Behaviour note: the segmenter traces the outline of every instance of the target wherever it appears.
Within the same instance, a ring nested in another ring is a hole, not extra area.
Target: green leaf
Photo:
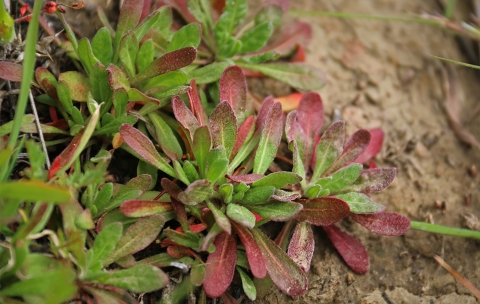
[[[187,7],[189,12],[194,16],[196,20],[200,21],[205,35],[207,34],[207,31],[213,29],[213,20],[211,14],[211,3],[207,0],[187,0]]]
[[[271,36],[274,28],[271,22],[266,21],[256,25],[245,33],[240,39],[242,45],[238,53],[242,54],[243,53],[253,52],[258,50],[263,47]]]
[[[14,200],[19,199],[31,202],[42,201],[56,203],[65,203],[69,201],[71,197],[71,194],[68,188],[64,188],[54,185],[45,183],[40,181],[28,180],[20,180],[18,181],[9,181],[0,183],[0,198]],[[28,192],[24,190],[28,188]]]
[[[125,69],[126,72],[130,79],[132,77],[136,74],[135,67],[136,59],[139,48],[139,43],[134,32],[129,30],[128,33],[121,39],[119,47],[119,53],[120,61]]]
[[[10,133],[11,129],[13,125],[13,121],[10,121],[0,126],[0,136],[2,137]],[[27,114],[23,116],[21,122],[21,126],[23,126],[32,123],[35,119],[35,117],[31,114]]]
[[[242,200],[241,199],[241,203],[250,205],[257,204],[266,203],[270,197],[270,196],[274,194],[275,190],[275,186],[260,186],[252,188],[249,189],[245,194]]]
[[[160,88],[173,88],[177,86],[186,84],[187,80],[186,74],[180,71],[173,71],[168,73],[154,77],[147,81],[142,87],[143,91],[150,91],[147,93],[154,92]]]
[[[206,164],[208,152],[210,151],[211,143],[210,134],[207,126],[201,126],[194,132],[192,147],[199,171],[201,177],[206,177]]]
[[[147,33],[159,20],[162,16],[163,15],[161,10],[156,10],[145,18],[138,26],[135,30],[135,34],[137,38],[138,42],[139,40],[140,42]]]
[[[283,10],[279,5],[275,4],[269,4],[264,6],[263,6],[260,10],[255,16],[255,24],[260,24],[264,22],[271,22],[274,28],[275,28],[280,24],[283,14]]]
[[[161,233],[163,234],[168,238],[179,245],[187,247],[194,249],[198,248],[200,240],[200,238],[197,234],[190,232],[186,232],[184,233],[173,230],[169,228],[167,228]]]
[[[103,260],[102,264],[106,266],[119,259],[126,256],[137,252],[145,248],[156,239],[162,228],[165,221],[162,215],[152,215],[152,216],[141,218],[124,232],[120,239],[116,244],[114,251],[109,256]]]
[[[119,118],[125,114],[126,112],[126,107],[128,103],[129,96],[126,90],[122,88],[120,88],[113,91],[112,100],[114,106],[115,114],[115,118]]]
[[[226,213],[229,218],[242,225],[249,228],[253,228],[255,225],[255,216],[246,208],[242,206],[238,205],[232,203],[227,205]]]
[[[170,43],[167,47],[166,51],[169,52],[180,49],[186,47],[192,47],[197,48],[200,43],[202,35],[201,34],[201,27],[199,23],[191,23],[186,25],[181,28],[174,34]]]
[[[209,180],[201,179],[203,180],[197,180],[193,182],[183,191],[178,194],[178,199],[183,203],[187,205],[195,205],[202,202],[211,196],[213,191],[212,184]]]
[[[94,65],[100,62],[94,55],[93,52],[92,48],[88,39],[86,38],[82,38],[78,43],[78,54],[80,58],[80,60],[88,75],[91,71]]]
[[[110,65],[113,53],[112,40],[109,30],[105,27],[101,27],[103,28],[99,29],[93,38],[91,43],[92,51],[95,57],[105,66]]]
[[[278,189],[285,187],[285,186],[299,183],[302,179],[300,176],[294,173],[285,171],[278,171],[280,172],[275,172],[268,175],[252,183],[252,187],[265,186],[272,186]]]
[[[212,136],[212,139],[214,147],[223,146],[225,150],[227,158],[229,158],[236,140],[237,132],[237,124],[235,115],[231,106],[228,101],[222,101],[212,112],[209,118],[209,122]]]
[[[138,52],[136,60],[136,66],[138,71],[142,71],[144,69],[150,64],[153,62],[154,58],[154,44],[152,39],[148,39],[148,40],[141,44],[141,45]]]
[[[345,122],[341,121],[337,121],[328,127],[328,128],[323,134],[319,143],[316,148],[316,157],[315,166],[311,180],[316,181],[334,162],[341,154],[343,149],[343,145],[345,140]]]
[[[99,210],[108,204],[113,193],[113,184],[111,183],[108,183],[104,184],[102,189],[97,193],[93,204],[96,208],[96,210]]]
[[[60,74],[58,78],[58,82],[64,82],[68,86],[71,95],[71,99],[75,101],[86,102],[88,99],[88,94],[91,90],[91,87],[89,77],[82,73],[74,71],[69,71]]]
[[[225,42],[228,37],[230,37],[237,26],[245,17],[247,13],[248,6],[246,0],[226,0],[225,7],[215,26],[214,31],[215,38],[217,42],[217,45],[221,45]]]
[[[262,218],[274,221],[285,221],[292,218],[296,214],[302,209],[302,205],[297,203],[291,202],[280,202],[276,201],[268,203],[264,204],[250,205],[247,207],[252,211],[253,211],[260,215]]]
[[[5,8],[3,3],[1,3],[0,6],[0,22],[2,25],[2,29],[0,35],[0,43],[1,45],[5,45],[11,43],[15,37],[15,26],[14,19],[10,15]]]
[[[190,280],[193,285],[197,286],[201,286],[203,283],[205,279],[206,272],[205,267],[206,266],[202,264],[198,262],[198,263],[193,264],[190,271]]]
[[[294,63],[279,63],[257,64],[250,64],[238,62],[238,65],[247,69],[260,72],[272,78],[290,85],[299,90],[316,90],[322,88],[325,83],[325,76],[323,73],[313,66],[298,62]]]
[[[185,174],[187,178],[190,182],[193,182],[199,179],[200,178],[199,176],[196,168],[190,161],[186,160],[184,162],[183,169]]]
[[[124,116],[115,119],[107,124],[102,126],[100,129],[96,130],[93,134],[93,136],[103,135],[107,134],[112,135],[115,133],[119,132],[120,126],[125,123],[130,125],[134,125],[137,121],[137,117],[131,116]]]
[[[152,26],[152,28],[160,33],[162,37],[169,41],[170,41],[172,35],[170,30],[171,28],[172,22],[173,20],[171,7],[167,5],[163,6],[158,9],[159,15],[157,22]]]
[[[255,154],[253,172],[257,174],[264,174],[276,156],[277,150],[281,140],[283,128],[283,113],[280,103],[275,103],[269,111],[263,127],[258,147]]]
[[[169,281],[168,276],[163,271],[156,267],[148,265],[136,265],[128,269],[121,270],[111,273],[110,277],[100,283],[128,290],[137,293],[142,293],[151,292],[165,287]]]
[[[89,255],[88,262],[90,266],[89,269],[91,271],[97,271],[101,270],[103,260],[109,256],[114,250],[116,246],[122,235],[123,227],[121,223],[115,222],[103,228],[98,234],[95,239],[94,244]]]
[[[120,42],[121,40],[128,31],[135,28],[139,22],[142,13],[143,5],[143,1],[133,0],[125,0],[121,8],[115,36],[113,46],[114,55],[111,62],[116,63],[118,59],[119,51],[118,53]]]
[[[207,200],[206,202],[208,207],[214,216],[216,223],[221,227],[223,231],[230,235],[231,233],[231,226],[230,221],[226,215],[212,203]]]
[[[68,114],[72,114],[73,108],[73,103],[72,98],[70,92],[70,90],[65,82],[59,81],[56,86],[57,94],[61,104],[64,108],[65,110]]]
[[[228,166],[228,159],[224,158],[220,158],[215,160],[212,164],[209,164],[206,179],[212,182],[213,183],[215,183],[224,177],[227,172]]]
[[[256,289],[251,278],[239,267],[235,267],[237,271],[240,275],[242,283],[242,287],[246,296],[252,301],[256,301]]]
[[[367,195],[361,193],[351,192],[349,193],[336,195],[336,197],[344,201],[348,204],[350,208],[350,212],[358,214],[378,213],[384,211],[386,207],[377,203],[372,201]]]
[[[243,56],[235,61],[238,62],[243,62],[253,64],[257,64],[265,62],[265,61],[276,60],[280,57],[280,53],[276,51],[269,51],[262,54],[260,54],[252,56]]]
[[[187,78],[188,83],[195,78],[197,84],[205,84],[214,82],[220,79],[221,76],[224,71],[230,64],[227,62],[214,62],[207,65],[193,70],[188,73]]]
[[[148,115],[152,123],[155,128],[155,132],[154,136],[161,147],[163,151],[170,159],[175,160],[181,160],[183,153],[181,146],[169,125],[157,114],[158,113],[153,112]]]
[[[234,56],[234,55],[238,53],[242,46],[242,45],[241,41],[231,36],[227,36],[223,42],[223,43],[219,44],[219,48],[218,53],[221,57],[229,58]]]
[[[220,186],[218,192],[222,195],[224,202],[228,204],[229,203],[232,201],[233,193],[233,186],[231,183],[227,183]]]
[[[100,103],[109,101],[111,97],[113,92],[109,85],[108,72],[102,64],[98,62],[92,68],[90,75],[90,83],[92,90],[91,92],[93,99]]]
[[[336,172],[331,176],[322,178],[314,183],[319,184],[322,188],[327,189],[332,193],[342,190],[345,187],[350,185],[355,182],[360,175],[362,171],[363,167],[361,164],[352,164],[348,166],[341,169]]]

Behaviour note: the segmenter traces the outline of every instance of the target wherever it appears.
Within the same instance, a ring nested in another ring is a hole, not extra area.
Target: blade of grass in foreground
[[[413,229],[440,234],[454,236],[458,237],[471,238],[480,239],[480,231],[469,230],[467,229],[457,228],[439,225],[422,222],[412,221],[410,223],[410,228]]]

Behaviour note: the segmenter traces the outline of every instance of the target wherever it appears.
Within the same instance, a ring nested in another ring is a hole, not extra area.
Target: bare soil
[[[472,166],[480,168],[480,152],[459,141],[449,125],[444,107],[446,98],[441,63],[428,55],[436,55],[466,62],[452,34],[432,26],[399,22],[319,17],[301,17],[302,21],[310,23],[313,28],[313,38],[307,50],[307,62],[321,69],[327,74],[328,84],[319,92],[323,99],[326,114],[331,118],[337,109],[347,123],[349,134],[360,128],[382,128],[386,135],[382,152],[374,159],[380,167],[398,167],[398,175],[392,186],[373,198],[387,207],[387,211],[397,212],[407,216],[412,220],[425,221],[457,227],[466,227],[466,215],[480,216],[480,193],[478,185],[479,177],[468,173]],[[306,295],[296,298],[290,298],[274,288],[258,303],[420,303],[476,303],[475,298],[431,257],[438,255],[475,285],[480,287],[480,241],[435,235],[412,230],[402,237],[382,237],[369,232],[358,224],[344,220],[340,225],[365,245],[370,257],[370,271],[365,275],[356,275],[345,265],[321,229],[316,229],[316,248],[309,277],[310,288]],[[404,16],[408,14],[440,11],[436,1],[352,0],[335,1],[317,0],[292,1],[291,8],[306,11],[323,10],[386,16]],[[461,122],[476,138],[480,138],[479,116],[472,113],[478,104],[478,74],[472,69],[452,65],[459,88],[458,92]],[[473,220],[469,226],[474,228],[477,223]]]

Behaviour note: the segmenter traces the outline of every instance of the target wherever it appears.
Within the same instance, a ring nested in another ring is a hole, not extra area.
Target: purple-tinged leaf
[[[197,250],[199,244],[200,238],[196,233],[189,232],[189,231],[185,232],[181,232],[179,231],[173,230],[168,227],[162,231],[162,235],[163,234],[171,241],[179,245]]]
[[[318,197],[320,198],[308,199],[302,199],[298,201],[303,205],[303,209],[295,216],[295,219],[299,221],[305,221],[314,225],[319,226],[326,226],[331,225],[342,219],[348,215],[350,211],[349,205],[345,202],[340,199],[333,197]]]
[[[178,50],[167,53],[161,57],[157,58],[134,77],[132,78],[131,83],[134,84],[144,81],[156,76],[169,72],[174,71],[189,65],[195,60],[197,53],[196,49],[192,47],[187,47]]]
[[[35,77],[38,84],[42,86],[45,91],[48,89],[43,86],[43,81],[46,79],[51,85],[56,86],[57,82],[57,80],[53,74],[47,69],[42,67],[38,67],[35,71]]]
[[[286,191],[281,190],[277,190],[274,194],[270,196],[270,200],[273,200],[283,202],[290,202],[295,200],[301,197],[301,194],[297,193],[294,193]]]
[[[119,54],[119,49],[120,41],[129,30],[135,29],[139,22],[143,8],[143,4],[144,0],[125,0],[121,8],[116,31],[113,46],[114,53],[112,61],[113,63],[117,62]]]
[[[67,147],[56,157],[52,163],[51,167],[48,174],[48,179],[52,179],[57,171],[61,170],[63,168],[67,169],[66,166],[73,158],[76,152],[79,147],[79,143],[84,135],[84,130],[82,130],[72,139]]]
[[[308,289],[308,280],[304,271],[292,260],[288,257],[286,253],[271,240],[267,237],[257,228],[252,230],[253,236],[259,246],[266,261],[268,274],[277,287],[288,295],[293,296],[303,295]]]
[[[267,96],[263,101],[259,111],[258,112],[255,124],[255,129],[257,133],[259,129],[260,130],[261,130],[266,121],[271,109],[275,103],[275,99],[271,96]]]
[[[363,170],[357,180],[353,184],[342,189],[342,192],[346,193],[349,192],[375,193],[383,190],[389,186],[393,181],[395,177],[397,172],[396,168],[375,168]]]
[[[172,167],[168,164],[166,160],[158,153],[155,147],[148,137],[147,137],[141,132],[132,126],[128,124],[122,124],[120,128],[120,134],[124,142],[128,146],[136,153],[138,158],[152,165],[162,171],[175,178],[176,178],[176,174]]]
[[[207,156],[211,148],[211,139],[209,131],[207,126],[200,126],[195,132],[193,136],[193,140],[192,147],[195,158],[197,162],[197,165],[199,169],[199,173],[201,177],[205,177],[206,175]]]
[[[276,202],[271,202],[263,204],[255,205],[248,206],[248,209],[258,214],[264,219],[275,221],[285,221],[292,218],[302,210],[303,206],[300,204],[293,202],[286,202],[274,201]]]
[[[154,135],[157,140],[163,151],[170,159],[175,160],[181,160],[183,153],[181,146],[169,125],[167,124],[161,116],[154,112],[148,114],[148,115],[154,127]]]
[[[107,67],[108,77],[108,81],[111,89],[114,90],[122,88],[126,90],[128,92],[130,89],[130,84],[126,74],[119,68],[115,65],[111,65]]]
[[[267,275],[266,263],[265,259],[259,246],[253,237],[250,231],[238,224],[232,223],[233,228],[239,237],[241,241],[244,246],[249,266],[253,276],[257,278],[263,278]]]
[[[5,61],[0,61],[0,79],[3,79],[9,81],[16,82],[20,82],[22,77],[22,71],[23,67],[22,65],[11,62]]]
[[[227,101],[223,101],[217,106],[215,108],[210,115],[209,121],[213,144],[214,147],[223,146],[225,150],[227,158],[230,158],[232,151],[236,141],[237,131],[237,124],[235,114],[233,110]]]
[[[343,148],[343,152],[326,171],[323,175],[328,175],[327,176],[343,167],[348,165],[355,161],[365,150],[369,144],[371,138],[370,131],[363,129],[361,129],[352,134],[345,144]]]
[[[334,196],[344,201],[348,204],[350,208],[350,212],[360,214],[378,213],[384,211],[386,207],[373,201],[366,195],[362,193],[352,192],[349,193],[336,195]]]
[[[371,138],[370,142],[368,146],[365,150],[355,161],[356,162],[364,164],[365,163],[379,153],[382,147],[384,139],[384,134],[383,130],[379,128],[378,128],[367,130],[371,133]]]
[[[323,107],[322,100],[319,94],[314,92],[308,92],[303,95],[300,101],[297,111],[297,120],[300,125],[312,144],[314,143],[315,139],[320,133],[321,129],[323,125],[323,118],[324,112]]]
[[[326,174],[325,172],[341,154],[343,150],[343,146],[345,139],[345,121],[337,121],[328,127],[328,128],[323,134],[316,148],[315,153],[315,164],[313,174],[311,180],[315,181],[323,175],[324,177]]]
[[[214,243],[216,250],[208,256],[206,263],[206,273],[205,280],[203,284],[203,288],[207,296],[212,298],[216,298],[222,295],[230,285],[233,279],[237,255],[236,242],[234,237],[222,231],[215,239]]]
[[[203,179],[200,180],[197,180],[190,184],[185,190],[178,194],[179,201],[187,205],[195,205],[202,202],[210,197],[213,191],[212,184],[209,180]]]
[[[234,159],[233,158],[244,144],[248,140],[253,136],[255,125],[255,117],[252,115],[247,118],[241,125],[238,129],[237,134],[236,140],[232,150],[230,159]]]
[[[189,99],[191,108],[193,113],[196,117],[201,127],[202,126],[207,125],[208,119],[207,115],[206,115],[204,107],[201,101],[197,90],[196,81],[195,79],[192,79],[190,83],[190,88],[187,92]]]
[[[296,110],[294,110],[287,115],[285,127],[285,131],[288,143],[291,144],[292,141],[295,141],[295,143],[298,155],[302,162],[304,166],[304,170],[308,170],[308,167],[310,163],[310,159],[313,157],[313,148],[311,154],[307,156],[307,147],[313,147],[314,140],[309,139],[298,121],[298,114]],[[291,145],[289,149],[292,149]]]
[[[161,214],[168,211],[172,210],[172,206],[170,202],[162,202],[154,200],[144,200],[133,199],[123,202],[120,206],[120,211],[125,215],[129,217],[141,217],[148,216],[156,214]]]
[[[108,265],[117,260],[128,255],[135,253],[145,248],[156,239],[164,224],[165,220],[163,216],[157,214],[147,217],[141,218],[124,232],[111,255],[102,262],[104,266]]]
[[[259,144],[255,154],[253,170],[253,173],[260,174],[264,174],[274,159],[281,140],[283,128],[283,114],[280,103],[274,103],[266,118],[265,124],[264,124]]]
[[[228,175],[227,173],[226,177],[232,181],[239,183],[251,184],[254,182],[259,180],[264,177],[264,175],[258,174],[253,174],[233,175]]]
[[[299,222],[296,226],[291,239],[288,249],[287,254],[303,271],[307,272],[309,271],[315,247],[315,243],[312,229],[310,224],[306,222]]]
[[[228,234],[231,234],[231,223],[229,219],[221,210],[217,208],[214,204],[207,200],[206,202],[207,206],[210,210],[215,218],[215,222],[222,228],[222,230]]]
[[[159,99],[149,96],[135,88],[132,88],[128,90],[128,101],[131,102],[135,102],[140,103],[142,104],[151,102],[157,105],[161,105],[161,101]]]
[[[221,77],[219,86],[220,90],[220,102],[227,101],[233,110],[239,124],[243,122],[244,118],[247,99],[247,88],[246,79],[243,73],[241,68],[237,66],[231,66],[226,68]]]
[[[174,182],[166,178],[162,178],[161,181],[161,185],[165,192],[171,197],[177,200],[179,200],[178,196],[183,190]]]
[[[188,220],[186,212],[185,205],[184,205],[175,199],[171,197],[171,204],[175,212],[177,221],[179,222],[184,232],[189,231],[190,231],[189,226]]]
[[[327,234],[332,243],[348,266],[355,272],[359,274],[365,274],[369,268],[369,264],[368,255],[363,245],[356,239],[352,236],[347,233],[342,231],[334,225],[330,226],[324,226],[323,229]]]
[[[277,40],[268,45],[257,53],[264,53],[270,51],[276,51],[282,55],[288,55],[291,51],[297,45],[307,45],[312,35],[312,31],[311,27],[308,23],[302,22],[295,22],[286,29],[277,39]]]
[[[175,117],[178,121],[189,133],[191,139],[193,139],[194,135],[196,131],[200,126],[198,121],[195,117],[193,113],[189,110],[181,98],[175,95],[172,100],[172,104],[173,110]]]
[[[278,172],[274,172],[252,183],[252,187],[265,186],[273,186],[278,189],[286,187],[287,185],[291,185],[298,184],[302,179],[300,176],[291,172],[282,171]]]
[[[405,234],[409,230],[410,226],[410,222],[408,218],[402,215],[396,213],[382,212],[381,213],[371,214],[350,214],[349,217],[369,230],[373,232],[381,235],[392,236],[399,236]]]

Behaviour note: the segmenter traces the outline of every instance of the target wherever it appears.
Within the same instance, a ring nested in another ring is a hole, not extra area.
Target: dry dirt
[[[332,117],[335,110],[339,110],[351,134],[355,129],[381,127],[386,135],[383,149],[375,160],[379,166],[394,166],[398,168],[398,175],[393,185],[383,192],[374,196],[375,200],[387,206],[387,210],[407,215],[411,220],[426,221],[457,227],[466,227],[464,215],[471,214],[480,217],[480,192],[478,186],[479,177],[472,177],[467,171],[473,166],[480,167],[480,152],[461,143],[450,128],[444,108],[445,100],[441,63],[428,55],[436,55],[462,61],[466,60],[451,34],[433,26],[397,22],[319,17],[300,17],[313,26],[313,38],[307,49],[307,62],[321,69],[327,74],[328,84],[320,91],[327,115]],[[411,230],[403,237],[389,237],[377,236],[355,223],[343,221],[340,226],[362,241],[370,255],[370,272],[365,275],[356,275],[345,265],[321,229],[316,229],[316,248],[309,277],[310,288],[306,295],[292,299],[273,288],[259,303],[413,303],[476,303],[475,298],[444,269],[438,265],[432,257],[437,254],[475,285],[480,286],[480,241],[436,235]],[[435,12],[439,10],[436,1],[353,0],[334,1],[305,0],[292,2],[292,9],[309,11],[324,10],[387,16],[404,16],[409,13]],[[479,116],[470,117],[478,102],[478,76],[473,69],[452,65],[459,85],[459,101],[462,123],[476,138],[480,138]],[[446,206],[444,210],[437,208],[435,203]]]

